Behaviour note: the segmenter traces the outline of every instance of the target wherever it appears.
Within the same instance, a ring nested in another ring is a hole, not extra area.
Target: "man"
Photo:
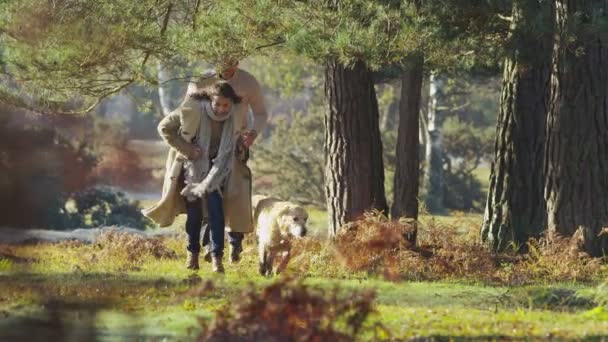
[[[233,59],[228,58],[217,65],[215,70],[211,70],[203,73],[196,81],[189,84],[186,96],[199,91],[219,81],[226,81],[235,91],[238,96],[242,98],[242,101],[238,111],[234,113],[235,117],[235,125],[240,126],[243,154],[242,162],[236,173],[240,170],[244,174],[249,176],[249,181],[251,181],[250,172],[245,163],[248,155],[248,150],[258,136],[263,130],[267,123],[268,117],[262,92],[259,84],[253,75],[242,69],[238,68],[239,62]],[[244,237],[244,233],[250,230],[230,224],[230,230],[228,233],[228,238],[231,248],[230,261],[236,264],[240,259],[240,254],[242,250],[242,241]],[[204,260],[210,263],[211,257],[208,247],[209,243],[209,228],[205,222],[204,228],[202,245],[205,250]],[[252,128],[249,128],[248,119],[248,113],[250,107],[253,114]],[[251,213],[243,213],[243,215],[248,215]],[[244,210],[240,208],[238,210]]]
[[[226,81],[243,100],[241,108],[238,113],[235,113],[237,118],[240,122],[243,133],[244,143],[247,148],[251,146],[259,133],[265,128],[268,118],[264,100],[260,85],[253,75],[242,69],[238,68],[239,62],[228,59],[225,62],[219,63],[215,70],[211,70],[203,73],[196,82],[191,82],[188,87],[187,96],[195,92],[197,92],[219,81]],[[253,114],[252,129],[248,129],[248,111],[250,107]]]

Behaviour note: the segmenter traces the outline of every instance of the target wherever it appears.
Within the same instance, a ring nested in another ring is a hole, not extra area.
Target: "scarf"
[[[187,160],[184,164],[186,185],[180,194],[187,197],[189,201],[193,201],[198,197],[202,197],[208,192],[219,191],[221,195],[221,188],[227,180],[232,168],[235,146],[238,135],[234,131],[234,106],[226,116],[221,118],[214,113],[209,101],[201,101],[201,109],[202,113],[196,143],[203,150],[205,155],[209,151],[211,134],[211,127],[210,120],[219,121],[224,121],[218,152],[210,168],[210,161],[207,155],[194,161]]]

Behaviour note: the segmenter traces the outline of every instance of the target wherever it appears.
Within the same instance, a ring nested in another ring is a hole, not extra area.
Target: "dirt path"
[[[172,229],[160,229],[144,231],[125,227],[113,227],[90,228],[62,231],[38,229],[20,229],[16,228],[0,227],[0,243],[7,244],[17,244],[37,242],[57,242],[69,240],[76,240],[91,243],[102,233],[110,230],[143,236],[147,238],[152,238],[162,236],[174,236],[180,234]]]

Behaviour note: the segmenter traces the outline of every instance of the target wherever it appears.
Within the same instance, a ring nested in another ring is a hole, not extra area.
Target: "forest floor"
[[[177,236],[159,236],[149,239],[138,236],[113,233],[104,234],[93,242],[44,242],[0,245],[0,340],[24,341],[47,340],[50,335],[63,340],[192,340],[208,327],[218,313],[244,309],[240,305],[255,298],[263,298],[265,289],[278,284],[286,289],[304,287],[321,298],[336,297],[339,303],[370,292],[374,295],[368,298],[372,312],[365,318],[365,328],[349,335],[357,340],[426,338],[443,339],[518,339],[527,338],[550,339],[600,340],[608,334],[607,292],[603,284],[607,273],[603,263],[593,262],[557,265],[550,255],[539,250],[536,257],[518,261],[497,261],[491,270],[439,268],[439,259],[430,257],[427,264],[413,264],[417,269],[398,269],[399,277],[388,277],[376,268],[350,269],[326,258],[318,249],[307,252],[305,247],[284,274],[270,278],[259,276],[255,245],[251,238],[246,239],[243,259],[237,265],[225,261],[225,275],[212,274],[209,264],[201,262],[201,270],[194,272],[185,269],[185,238],[176,231]],[[421,222],[456,231],[458,235],[477,230],[481,219],[478,215],[461,215],[457,217],[422,217]],[[311,225],[316,231],[309,240],[323,241],[322,214],[312,212]],[[453,265],[466,265],[456,254],[440,261],[452,260]],[[339,324],[334,329],[348,331],[347,325]],[[173,229],[179,230],[178,221]]]

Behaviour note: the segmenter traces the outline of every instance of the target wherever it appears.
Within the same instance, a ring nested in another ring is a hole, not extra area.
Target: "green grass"
[[[495,338],[522,337],[577,339],[593,338],[608,334],[608,313],[597,298],[598,286],[604,279],[600,273],[595,281],[579,283],[573,281],[558,283],[542,279],[543,265],[538,265],[538,282],[524,286],[489,286],[468,278],[434,282],[409,281],[391,282],[363,273],[336,272],[331,276],[313,269],[290,270],[291,275],[302,278],[308,284],[324,292],[338,286],[345,295],[370,288],[377,293],[376,304],[377,314],[370,320],[381,322],[396,338],[409,338],[418,336]],[[168,245],[178,253],[178,260],[160,260],[146,258],[134,267],[126,267],[119,261],[102,262],[81,266],[95,278],[108,284],[105,292],[113,293],[112,278],[131,285],[127,287],[120,303],[104,310],[96,322],[107,331],[134,331],[145,336],[184,336],[196,334],[200,326],[196,318],[211,319],[215,310],[234,301],[242,291],[250,286],[261,289],[272,281],[258,276],[253,240],[248,238],[244,253],[245,257],[239,265],[227,265],[227,273],[223,276],[212,275],[207,264],[196,274],[186,271],[183,266],[185,241],[168,240]],[[61,284],[84,287],[87,292],[92,292],[82,274],[73,272],[74,264],[82,263],[90,251],[88,246],[65,250],[60,253],[51,245],[41,251],[23,249],[22,253],[46,261],[33,263],[24,273],[15,275],[15,264],[5,265],[5,274],[13,274],[9,288],[30,288],[30,292],[0,291],[11,295],[9,300],[0,300],[0,310],[9,303],[4,310],[12,313],[16,308],[35,307],[40,300],[31,289],[31,281],[21,277],[33,273],[40,277],[35,283],[43,283],[48,293],[60,293]],[[482,219],[482,214],[455,212],[448,216],[432,216],[423,213],[420,217],[421,234],[425,234],[425,227],[456,229],[463,234],[476,234]],[[308,207],[311,236],[326,237],[327,212]],[[204,294],[188,295],[191,290],[208,280],[215,282],[215,289]],[[170,229],[183,230],[183,215]],[[317,262],[314,267],[324,267]],[[321,264],[326,260],[320,255]],[[63,278],[55,278],[61,273]]]
[[[126,263],[111,255],[102,256],[95,245],[44,244],[18,247],[13,250],[17,256],[32,258],[34,262],[23,265],[12,264],[0,270],[0,313],[4,318],[0,320],[0,336],[14,336],[16,328],[34,318],[44,319],[47,314],[43,305],[51,299],[94,304],[98,311],[93,324],[99,333],[109,339],[134,335],[178,339],[196,335],[200,329],[199,318],[210,320],[217,309],[234,301],[242,291],[250,286],[260,289],[274,281],[258,276],[254,245],[246,245],[243,261],[237,265],[226,264],[226,275],[213,275],[208,264],[203,264],[199,272],[186,271],[183,265],[185,255],[183,249],[184,241],[170,239],[165,243],[177,252],[178,259],[155,259],[147,256],[133,263]],[[522,287],[488,286],[480,284],[456,282],[392,282],[359,274],[345,279],[311,276],[305,270],[291,270],[291,275],[304,277],[306,283],[323,292],[338,286],[345,296],[355,291],[371,289],[377,292],[376,306],[378,313],[372,319],[385,325],[394,337],[405,338],[420,336],[487,337],[513,337],[532,336],[542,338],[553,336],[564,338],[581,338],[608,334],[607,313],[594,302],[596,284],[550,284]],[[68,319],[70,326],[86,325],[87,321],[76,314],[74,319]],[[207,281],[213,282],[213,288],[193,293],[197,289],[203,289]]]
[[[256,248],[250,235],[246,240],[243,260],[238,265],[226,264],[226,275],[215,275],[210,270],[210,265],[203,263],[199,272],[185,270],[185,235],[180,239],[164,239],[164,245],[176,253],[176,259],[157,259],[143,251],[141,258],[126,260],[121,246],[105,246],[71,243],[28,245],[8,248],[15,258],[0,257],[0,339],[18,340],[24,333],[45,336],[48,332],[30,328],[49,325],[50,302],[81,303],[84,307],[68,308],[62,320],[70,330],[81,331],[91,326],[101,340],[122,340],[131,336],[172,340],[190,340],[200,332],[199,319],[210,321],[219,309],[236,301],[244,290],[252,286],[259,291],[277,279],[264,279],[257,274]],[[608,314],[597,294],[603,291],[601,275],[594,282],[580,283],[575,282],[557,283],[540,280],[535,284],[524,286],[492,286],[469,279],[455,279],[435,282],[412,281],[390,282],[363,272],[353,273],[344,272],[328,273],[313,269],[290,269],[286,274],[298,278],[324,294],[337,287],[346,298],[354,292],[371,289],[376,293],[375,307],[377,312],[368,323],[378,322],[386,326],[392,337],[407,338],[426,336],[458,338],[512,338],[531,337],[539,338],[584,339],[608,335]],[[476,232],[481,220],[481,214],[453,213],[449,216],[420,215],[421,229],[429,226],[454,228],[463,233]],[[310,235],[318,238],[326,236],[327,217],[325,211],[308,207]],[[170,229],[183,231],[184,218],[182,214]],[[96,310],[91,322],[85,313],[91,306]],[[319,256],[321,261],[312,267],[323,267],[323,256]],[[145,201],[143,205],[149,205],[154,201]]]

